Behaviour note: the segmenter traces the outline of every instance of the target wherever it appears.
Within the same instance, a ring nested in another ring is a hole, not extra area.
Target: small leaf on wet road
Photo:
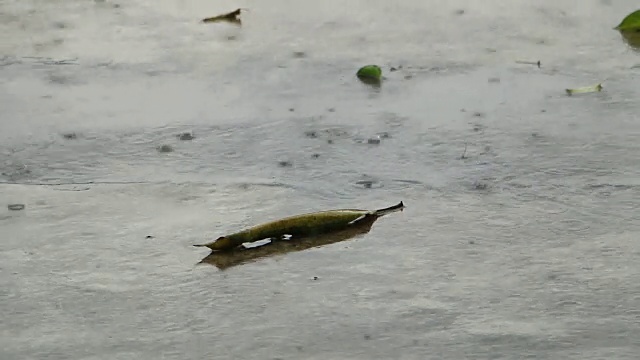
[[[615,30],[624,31],[640,31],[640,10],[638,10],[628,15],[623,19],[619,25],[614,28]]]
[[[631,48],[635,50],[640,51],[640,10],[637,10],[624,18],[619,25],[613,29],[619,31],[623,39]]]
[[[376,65],[367,65],[360,68],[357,72],[357,77],[362,81],[366,83],[373,84],[377,84],[381,81],[382,71],[380,67]]]
[[[241,19],[239,18],[242,9],[239,8],[231,12],[212,17],[206,18],[202,20],[203,23],[207,23],[223,21],[232,22],[232,23],[241,24]]]
[[[566,93],[569,95],[584,93],[598,92],[602,90],[602,86],[599,82],[599,84],[591,86],[588,86],[570,89],[565,89]]]

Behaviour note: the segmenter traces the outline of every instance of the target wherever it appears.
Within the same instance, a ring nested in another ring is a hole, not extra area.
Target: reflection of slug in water
[[[323,211],[293,216],[255,226],[236,233],[220,237],[214,241],[209,243],[193,246],[207,247],[215,251],[227,251],[238,247],[245,243],[249,243],[272,238],[278,239],[288,235],[295,237],[319,235],[322,234],[342,230],[366,220],[376,219],[389,213],[403,210],[404,206],[403,201],[398,204],[387,208],[376,210],[343,209]]]

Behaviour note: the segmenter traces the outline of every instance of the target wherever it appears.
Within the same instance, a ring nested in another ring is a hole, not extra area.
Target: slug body
[[[240,246],[244,243],[248,243],[270,238],[279,238],[285,235],[290,235],[293,237],[315,235],[343,229],[368,217],[380,217],[389,213],[402,210],[404,207],[403,201],[392,207],[372,211],[356,209],[347,209],[331,210],[304,214],[289,217],[255,226],[236,233],[220,237],[214,241],[209,243],[195,246],[203,246],[215,251],[220,251],[229,250]]]

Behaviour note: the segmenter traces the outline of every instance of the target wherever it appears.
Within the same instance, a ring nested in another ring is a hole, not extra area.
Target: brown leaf
[[[239,17],[242,9],[239,8],[234,11],[224,14],[223,14],[213,17],[206,18],[202,20],[203,23],[207,23],[223,21],[232,22],[232,23],[241,24],[241,21]]]

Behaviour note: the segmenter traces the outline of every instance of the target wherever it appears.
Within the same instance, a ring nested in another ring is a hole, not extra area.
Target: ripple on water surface
[[[0,201],[26,205],[17,212],[0,203],[0,305],[6,330],[0,340],[3,358],[300,358],[401,359],[500,358],[633,359],[638,352],[639,255],[638,111],[637,58],[611,29],[628,10],[623,2],[587,1],[581,7],[559,2],[443,2],[433,7],[420,2],[285,3],[276,1],[249,4],[241,27],[200,23],[201,18],[229,10],[198,0],[186,6],[172,0],[124,2],[70,0],[54,5],[29,0],[0,2],[0,109]],[[385,207],[403,200],[406,210],[379,220],[368,233],[342,242],[264,259],[221,271],[200,261],[208,251],[190,246],[254,224],[297,213],[341,207]],[[356,81],[355,69],[368,62],[381,64],[386,80],[376,89]],[[563,89],[605,81],[603,92],[567,97]],[[541,67],[514,60],[541,61]]]

